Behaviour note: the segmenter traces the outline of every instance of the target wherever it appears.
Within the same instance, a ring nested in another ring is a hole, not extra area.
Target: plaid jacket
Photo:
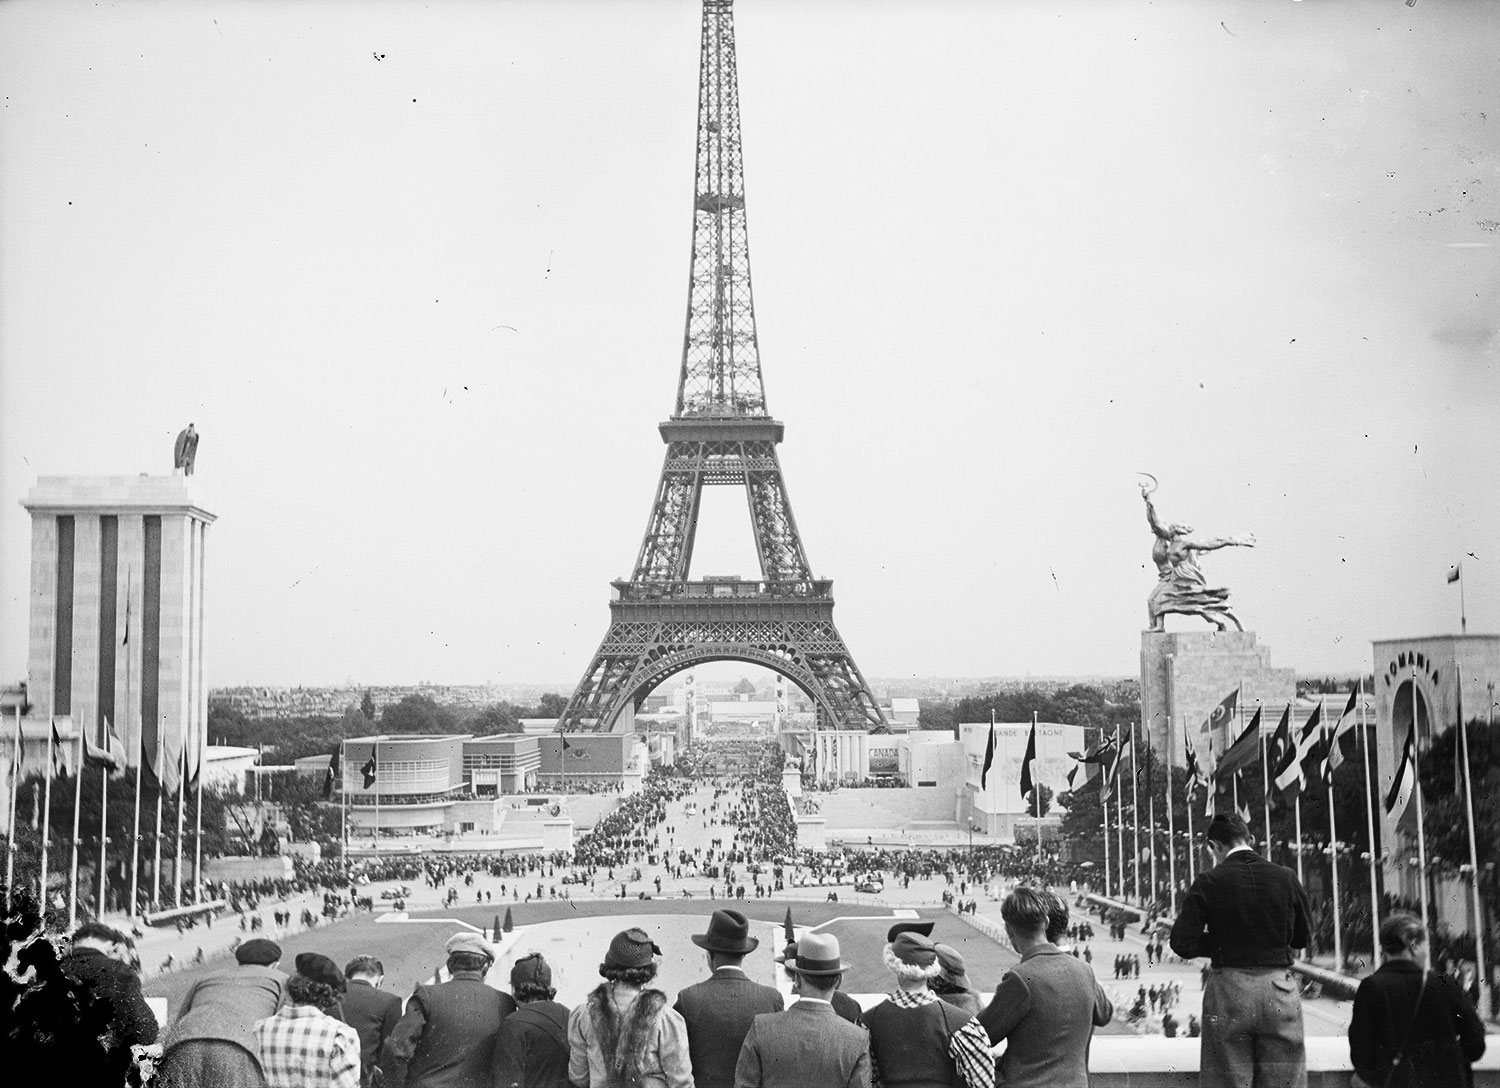
[[[358,1035],[353,1028],[309,1005],[292,1005],[256,1023],[254,1031],[257,1053],[268,1088],[360,1088],[361,1046]]]

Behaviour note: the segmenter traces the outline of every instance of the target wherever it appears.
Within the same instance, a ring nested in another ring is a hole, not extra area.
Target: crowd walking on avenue
[[[571,1008],[557,1000],[552,965],[540,951],[521,955],[510,965],[508,989],[496,982],[497,946],[472,929],[447,939],[441,969],[406,995],[388,991],[378,946],[340,965],[315,950],[286,959],[273,931],[248,927],[234,939],[233,962],[200,975],[161,1024],[145,1001],[132,936],[95,920],[83,923],[58,955],[52,942],[27,926],[24,895],[5,921],[11,954],[4,999],[12,1025],[5,1042],[18,1067],[53,1068],[76,1083],[203,1088],[846,1088],[1085,1086],[1094,1032],[1115,1018],[1117,1001],[1160,1014],[1164,1034],[1200,1035],[1201,1088],[1304,1088],[1307,1082],[1300,988],[1291,965],[1308,942],[1311,911],[1295,873],[1257,854],[1250,831],[1237,816],[1216,814],[1204,834],[1215,864],[1196,877],[1171,928],[1170,950],[1181,958],[1205,960],[1202,1020],[1178,1007],[1180,985],[1161,976],[1141,982],[1138,994],[1111,995],[1090,950],[1095,920],[1072,909],[1079,896],[1049,887],[1072,878],[1054,858],[1028,871],[1013,858],[994,860],[993,869],[1021,867],[999,910],[1005,938],[1020,958],[998,979],[972,981],[962,952],[935,936],[932,918],[894,921],[879,949],[888,987],[859,1001],[842,989],[850,965],[836,935],[815,928],[786,933],[775,960],[791,997],[746,975],[744,960],[760,943],[739,904],[781,890],[832,860],[796,850],[794,820],[775,765],[737,782],[704,783],[690,775],[654,775],[581,838],[572,858],[434,858],[425,878],[434,892],[482,873],[511,894],[539,898],[582,885],[660,890],[660,878],[707,880],[713,895],[691,940],[702,960],[702,980],[669,995],[657,981],[664,951],[650,932],[634,925],[599,941],[598,984]],[[1386,963],[1361,983],[1349,1028],[1350,1064],[1364,1083],[1386,1088],[1463,1084],[1486,1046],[1483,1027],[1462,987],[1428,968],[1426,927],[1412,915],[1395,913],[1380,928]],[[986,861],[950,869],[942,851],[884,850],[878,862],[892,880],[941,879],[956,903],[992,875]],[[677,825],[682,799],[697,790],[709,843],[690,844]],[[1138,976],[1140,958],[1115,955],[1115,979]],[[1145,942],[1148,967],[1165,961],[1154,932]],[[276,910],[277,930],[293,913]]]

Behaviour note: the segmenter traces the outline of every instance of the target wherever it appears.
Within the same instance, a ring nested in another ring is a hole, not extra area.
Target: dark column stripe
[[[73,615],[74,601],[74,548],[75,526],[73,517],[64,515],[57,518],[57,574],[52,713],[59,716],[71,714]]]
[[[100,599],[99,620],[98,717],[96,743],[102,747],[105,743],[105,721],[117,728],[115,708],[116,660],[116,610],[118,583],[118,516],[106,515],[100,518]]]
[[[162,539],[160,515],[144,516],[144,547],[143,568],[141,698],[140,710],[142,727],[143,761],[148,768],[159,774],[156,762],[158,751],[160,677],[159,673]]]

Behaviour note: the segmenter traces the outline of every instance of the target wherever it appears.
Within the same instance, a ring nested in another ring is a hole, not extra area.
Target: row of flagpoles
[[[1193,843],[1193,808],[1197,791],[1205,790],[1204,818],[1221,809],[1233,810],[1250,825],[1249,801],[1240,797],[1244,776],[1260,764],[1265,843],[1271,843],[1271,798],[1292,808],[1298,877],[1305,881],[1301,797],[1318,780],[1327,790],[1331,871],[1333,938],[1336,963],[1343,964],[1338,863],[1338,832],[1333,793],[1334,773],[1359,750],[1365,799],[1366,832],[1369,844],[1372,963],[1379,963],[1379,950],[1374,941],[1380,918],[1374,794],[1371,774],[1369,732],[1361,683],[1351,694],[1338,719],[1330,723],[1322,699],[1299,729],[1294,730],[1292,708],[1288,703],[1269,738],[1264,734],[1261,706],[1215,762],[1213,757],[1214,739],[1227,737],[1227,726],[1238,718],[1240,687],[1229,694],[1204,721],[1197,733],[1207,740],[1207,771],[1186,729],[1183,738],[1187,786],[1188,841]],[[1391,824],[1415,836],[1422,916],[1430,919],[1428,865],[1420,771],[1421,734],[1415,670],[1411,690],[1411,718],[1382,807]],[[1068,775],[1072,787],[1081,768],[1088,779],[1099,778],[1104,827],[1106,895],[1116,875],[1110,868],[1110,799],[1116,799],[1117,894],[1125,896],[1124,791],[1116,786],[1121,763],[1135,752],[1135,727],[1132,723],[1125,738],[1117,731],[1080,753],[1071,753],[1078,763]],[[1479,978],[1487,978],[1467,728],[1462,711],[1462,687],[1460,674],[1458,724],[1463,797],[1469,856],[1473,916],[1476,921],[1476,967]],[[1149,779],[1154,758],[1146,756],[1151,899],[1156,899],[1155,794]],[[1131,774],[1135,858],[1143,857],[1136,774]],[[1176,849],[1168,850],[1170,905],[1175,912],[1177,896]],[[1171,771],[1166,776],[1169,843],[1175,843]],[[1140,862],[1135,865],[1134,896],[1140,902]],[[1193,877],[1194,849],[1190,846],[1187,857],[1189,882]]]
[[[101,769],[96,914],[103,914],[107,903],[108,849],[108,783],[111,775],[121,764],[114,750],[114,735],[106,719],[101,730],[102,748],[91,743],[84,728],[74,725],[76,747],[70,761],[65,754],[71,745],[63,740],[54,720],[49,720],[41,799],[41,845],[38,884],[39,902],[49,904],[49,873],[52,850],[52,796],[54,781],[73,777],[74,796],[68,901],[68,928],[76,926],[81,898],[79,880],[84,769]],[[202,897],[202,755],[200,746],[198,767],[189,774],[187,745],[184,738],[177,770],[176,849],[173,883],[174,906],[182,907],[186,800],[190,781],[196,794],[194,839],[196,844],[193,885],[195,900]],[[21,707],[17,706],[9,772],[9,829],[5,874],[7,910],[11,901],[18,845],[16,808],[22,782],[24,744]],[[133,916],[139,911],[142,783],[144,764],[144,735],[140,732],[135,762],[135,795],[130,860],[130,895],[127,913]],[[166,764],[166,730],[157,729],[157,755],[152,773],[156,784],[152,903],[160,903],[162,828]]]

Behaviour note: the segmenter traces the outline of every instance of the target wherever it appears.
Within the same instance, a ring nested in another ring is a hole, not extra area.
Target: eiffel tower
[[[675,412],[658,427],[667,450],[656,497],[631,579],[615,582],[609,629],[559,720],[560,731],[624,731],[632,728],[634,710],[651,690],[679,671],[711,660],[738,660],[764,665],[797,684],[815,702],[817,728],[872,729],[886,722],[833,622],[832,581],[813,578],[791,509],[776,450],[785,427],[767,413],[756,334],[748,250],[732,0],[704,0],[703,9],[690,296]],[[703,487],[742,486],[747,496],[762,579],[688,579]]]

